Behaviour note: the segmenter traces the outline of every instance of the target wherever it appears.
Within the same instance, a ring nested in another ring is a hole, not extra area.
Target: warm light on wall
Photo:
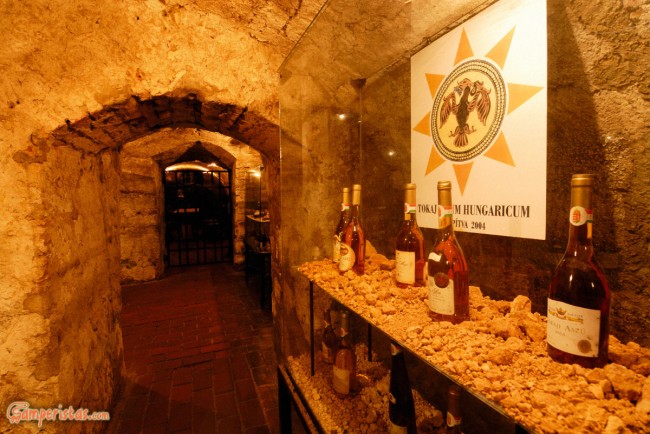
[[[260,166],[256,169],[249,169],[248,172],[249,173],[253,176],[257,178],[261,178],[262,174],[263,169],[264,171],[264,166]]]
[[[197,161],[191,162],[185,162],[173,164],[165,168],[165,172],[184,170],[196,170],[204,172],[208,172],[216,170],[221,168],[218,164],[214,162],[207,164]]]
[[[186,162],[174,164],[165,168],[166,172],[182,170],[196,170],[205,172],[211,170],[207,166],[194,162]]]

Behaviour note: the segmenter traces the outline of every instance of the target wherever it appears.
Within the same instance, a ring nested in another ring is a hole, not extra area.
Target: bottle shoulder
[[[554,274],[556,275],[560,274],[581,275],[585,277],[592,275],[595,277],[604,278],[604,272],[594,255],[575,255],[567,251],[557,265]]]
[[[438,255],[444,262],[459,263],[467,266],[465,257],[461,247],[455,237],[451,237],[443,240],[436,240],[431,251],[434,255]]]
[[[398,249],[400,245],[404,245],[423,244],[424,242],[424,238],[422,234],[419,230],[417,231],[413,230],[410,228],[402,228],[398,234],[397,233],[396,242]]]
[[[608,307],[611,296],[611,292],[604,273],[590,262],[575,258],[569,257],[562,259],[556,268],[551,280],[549,292],[549,298],[578,306],[598,308],[602,307],[604,302]]]

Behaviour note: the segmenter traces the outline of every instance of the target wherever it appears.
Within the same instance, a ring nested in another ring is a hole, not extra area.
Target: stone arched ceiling
[[[181,128],[164,128],[125,144],[121,152],[122,156],[129,158],[150,158],[154,160],[162,167],[172,164],[193,146],[198,143],[221,163],[225,166],[232,167],[237,159],[246,154],[253,152],[249,146],[237,140],[219,133],[195,128]]]
[[[269,44],[282,50],[286,55],[293,45],[299,38],[325,2],[325,0],[224,0],[217,1],[211,0],[168,0],[163,2],[171,10],[178,8],[192,9],[203,14],[217,15],[226,19],[234,25],[249,33],[251,37],[265,44]]]
[[[50,147],[69,146],[83,153],[96,154],[108,149],[119,150],[126,144],[165,128],[187,128],[202,129],[218,133],[250,146],[268,158],[278,158],[278,133],[277,126],[271,122],[238,106],[213,102],[205,103],[192,94],[182,97],[162,96],[143,101],[133,97],[122,103],[109,106],[74,123],[69,121],[45,137],[33,139],[34,146],[14,153],[13,158],[15,162],[27,164],[46,161]]]

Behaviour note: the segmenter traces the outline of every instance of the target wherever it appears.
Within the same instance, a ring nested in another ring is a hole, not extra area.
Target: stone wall
[[[119,150],[128,143],[165,128],[189,127],[213,131],[234,138],[268,156],[267,173],[278,172],[276,69],[319,6],[311,2],[269,2],[262,8],[257,4],[215,7],[212,2],[183,3],[130,0],[119,2],[55,1],[46,2],[3,2],[0,6],[0,26],[3,30],[0,64],[3,75],[0,92],[0,186],[5,193],[0,196],[0,258],[0,328],[0,408],[5,409],[12,400],[27,400],[35,407],[86,406],[92,410],[109,409],[119,389],[122,354],[119,325],[120,299]],[[102,424],[46,423],[42,432],[98,432]],[[36,423],[9,426],[5,417],[0,418],[0,432],[34,432]],[[259,12],[255,21],[233,13],[236,9]]]
[[[121,273],[121,279],[122,283],[152,280],[160,277],[164,270],[164,199],[161,170],[157,162],[151,158],[140,158],[131,156],[124,150],[121,155],[121,183],[119,204],[120,208],[120,241],[121,253],[120,257]]]
[[[81,149],[59,140],[56,132],[31,147],[13,154],[13,160],[22,167],[32,185],[34,206],[27,217],[38,231],[31,240],[38,247],[31,262],[21,264],[14,272],[35,268],[32,282],[17,282],[16,293],[3,292],[3,307],[16,306],[14,312],[3,308],[1,318],[7,331],[3,336],[0,349],[1,382],[0,397],[3,406],[18,400],[26,400],[34,407],[55,407],[60,403],[89,409],[93,411],[110,408],[123,374],[122,340],[119,319],[120,306],[118,205],[119,179],[119,156],[115,149]],[[64,426],[60,423],[45,426],[44,432],[59,432]],[[23,432],[28,426],[19,426],[11,432]],[[4,433],[7,422],[5,418],[0,425]],[[71,167],[76,170],[60,170]],[[20,235],[14,232],[10,238]]]

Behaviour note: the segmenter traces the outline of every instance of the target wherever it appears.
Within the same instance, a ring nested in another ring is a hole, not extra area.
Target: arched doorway
[[[231,177],[231,171],[212,162],[193,161],[174,164],[165,168],[163,176],[165,211],[165,266],[176,266],[206,264],[232,261],[233,251],[232,219],[233,220]]]

